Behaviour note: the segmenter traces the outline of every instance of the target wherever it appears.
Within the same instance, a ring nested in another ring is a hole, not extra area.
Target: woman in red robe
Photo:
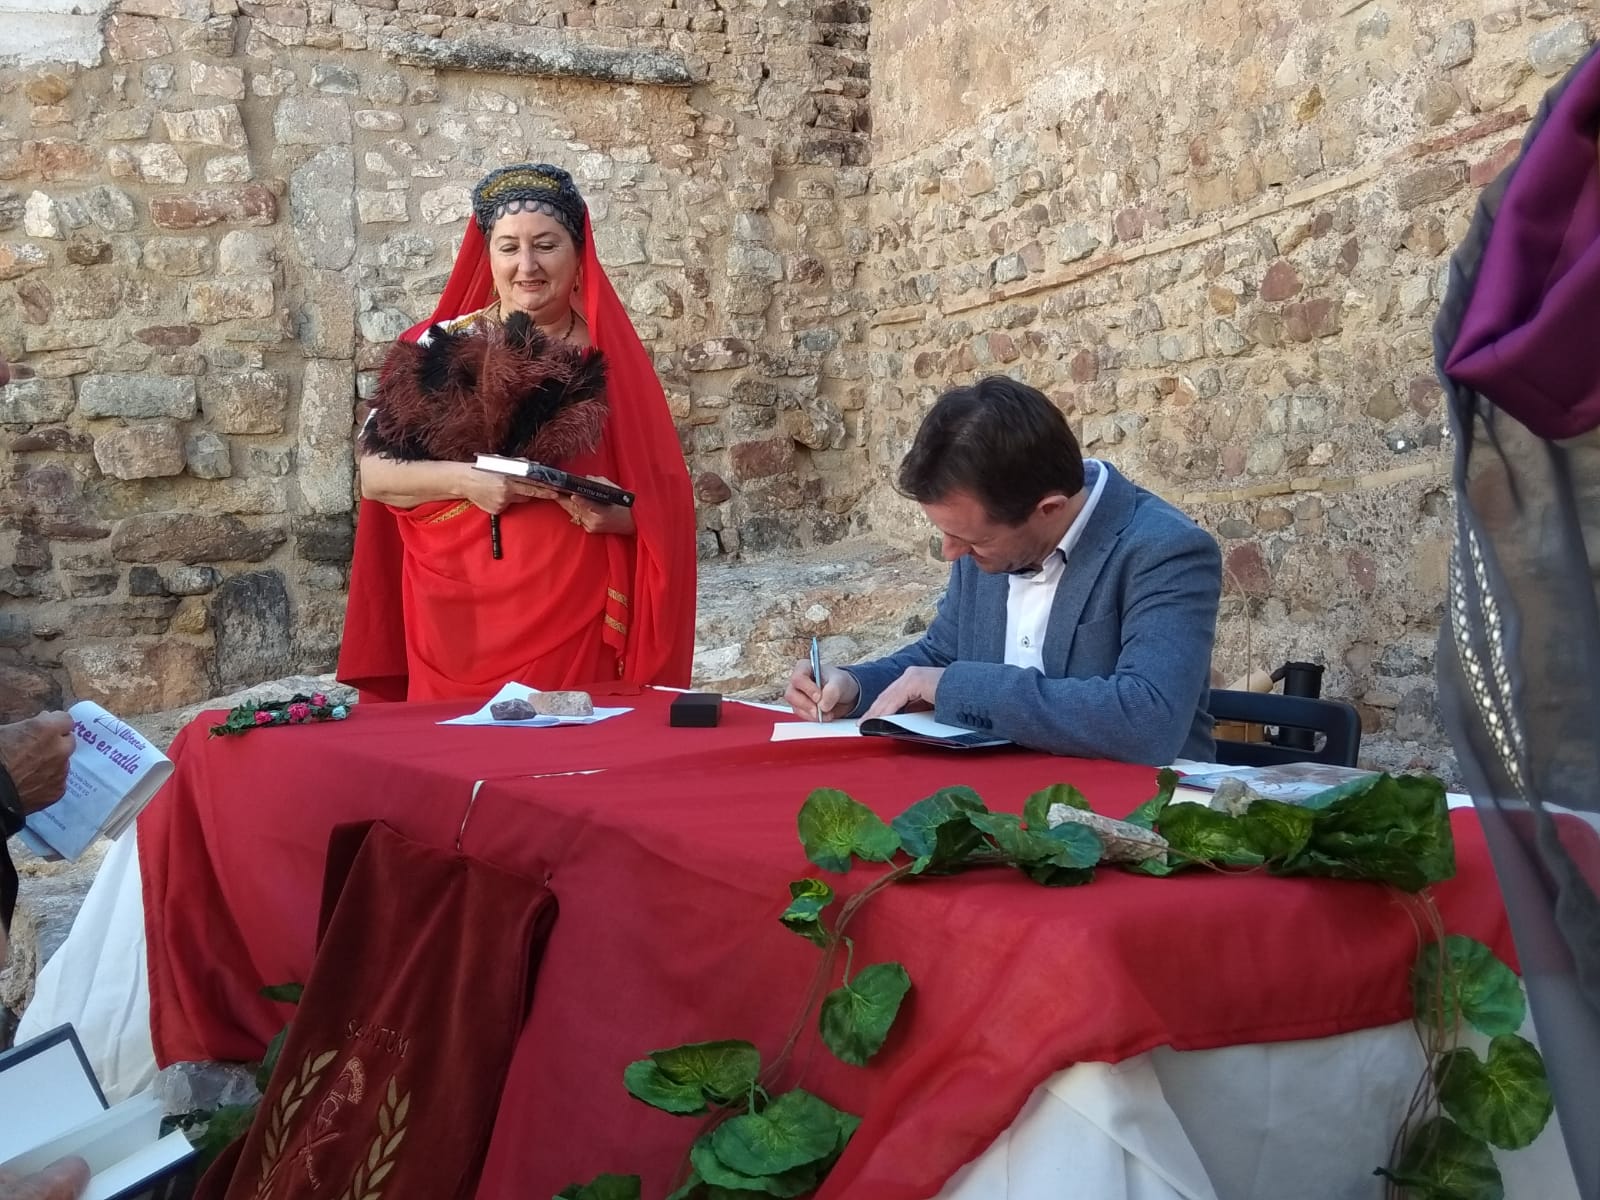
[[[362,499],[338,675],[369,699],[420,700],[485,696],[511,679],[543,690],[621,683],[683,686],[689,683],[695,606],[694,510],[690,484],[675,428],[648,355],[595,255],[586,207],[565,170],[533,163],[494,171],[474,189],[474,209],[456,263],[433,317],[407,332],[401,341],[425,344],[433,336],[483,333],[521,312],[546,340],[603,355],[606,405],[597,441],[550,465],[618,485],[638,497],[632,508],[596,504],[474,469],[468,460],[430,461],[375,452],[365,431],[360,466]],[[503,557],[493,557],[490,523],[497,516]]]

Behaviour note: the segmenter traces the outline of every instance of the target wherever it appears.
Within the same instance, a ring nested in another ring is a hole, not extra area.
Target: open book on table
[[[182,1132],[160,1135],[162,1108],[153,1091],[145,1091],[109,1108],[72,1027],[66,1024],[0,1055],[0,1166],[24,1176],[37,1171],[70,1154],[87,1160],[92,1175],[84,1200],[128,1200],[140,1196],[184,1164],[195,1152]]]
[[[60,801],[30,815],[19,837],[43,858],[76,860],[100,834],[115,840],[132,822],[173,770],[172,761],[139,733],[92,701],[81,701],[70,709],[77,744],[70,759],[65,791]]]
[[[776,742],[786,741],[869,736],[886,737],[949,749],[961,750],[991,748],[1010,745],[1009,740],[963,727],[941,723],[925,712],[912,712],[862,720],[849,719],[824,722],[780,722],[774,725],[772,740]]]

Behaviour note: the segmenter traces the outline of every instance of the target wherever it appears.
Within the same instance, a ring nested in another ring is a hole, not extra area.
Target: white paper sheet
[[[491,712],[493,704],[508,699],[529,699],[538,691],[515,682],[508,682],[476,712],[437,723],[443,725],[477,725],[507,728],[537,728],[561,725],[587,725],[632,712],[631,708],[595,708],[593,715],[578,717],[564,717],[542,716],[522,721],[500,721],[494,719]]]
[[[778,742],[836,738],[857,738],[863,736],[856,719],[842,719],[826,722],[779,722],[774,724],[771,741]]]
[[[724,696],[723,703],[739,704],[747,707],[784,714],[791,714],[793,710],[790,705],[779,703],[757,701]],[[702,690],[698,689],[673,687],[665,685],[651,685],[651,690],[682,694]]]

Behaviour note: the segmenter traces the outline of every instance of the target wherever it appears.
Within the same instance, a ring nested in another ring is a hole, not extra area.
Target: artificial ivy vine
[[[1261,869],[1275,875],[1332,877],[1384,883],[1419,896],[1424,911],[1438,917],[1423,889],[1455,874],[1454,847],[1443,786],[1432,777],[1382,775],[1351,781],[1293,805],[1248,795],[1219,807],[1170,803],[1179,776],[1163,770],[1157,794],[1121,822],[1099,817],[1078,790],[1060,783],[1029,796],[1022,815],[991,812],[969,787],[947,787],[917,802],[887,824],[868,808],[835,788],[814,790],[800,810],[797,829],[808,860],[824,871],[847,872],[855,861],[898,864],[842,905],[831,930],[824,917],[835,898],[831,885],[813,877],[792,882],[780,922],[824,951],[818,979],[829,979],[836,950],[847,951],[842,983],[821,1002],[818,1029],[825,1046],[844,1062],[861,1066],[882,1048],[911,983],[900,963],[878,963],[850,975],[849,919],[872,894],[908,876],[945,874],[983,866],[1011,867],[1044,886],[1082,886],[1102,863],[1160,878],[1186,869]],[[1517,1034],[1526,1013],[1521,981],[1488,947],[1469,938],[1450,935],[1426,943],[1411,974],[1417,1017],[1426,1033],[1429,1067],[1396,1143],[1397,1162],[1375,1171],[1413,1200],[1501,1200],[1504,1191],[1489,1144],[1512,1150],[1530,1144],[1548,1120],[1553,1105],[1538,1049]],[[860,1121],[802,1090],[770,1092],[814,1007],[816,985],[784,1048],[764,1071],[757,1048],[745,1041],[708,1042],[658,1051],[626,1068],[623,1083],[634,1097],[666,1112],[710,1118],[688,1153],[689,1174],[665,1200],[754,1200],[805,1196],[821,1184]],[[641,1200],[640,1176],[607,1174],[563,1189],[553,1200]],[[1453,1047],[1462,1021],[1491,1038],[1486,1061],[1468,1047]]]

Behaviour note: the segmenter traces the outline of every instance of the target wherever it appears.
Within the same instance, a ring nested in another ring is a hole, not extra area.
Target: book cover
[[[864,736],[883,736],[951,749],[983,749],[1010,745],[1009,740],[959,726],[955,726],[936,721],[928,712],[913,712],[859,721],[860,732]]]
[[[1208,803],[1220,783],[1227,779],[1238,780],[1260,796],[1287,803],[1299,803],[1329,789],[1351,781],[1376,776],[1378,772],[1326,763],[1299,762],[1255,767],[1208,767],[1184,774],[1174,796],[1174,800],[1193,800]]]
[[[521,478],[548,488],[601,503],[631,508],[636,495],[623,489],[526,459],[499,455],[479,454],[474,465],[475,469]]]
[[[34,852],[45,858],[76,860],[98,836],[118,837],[131,823],[173,771],[172,762],[141,734],[92,701],[81,701],[68,710],[74,721],[75,749],[69,761],[66,788],[60,801],[30,815],[19,836]]]
[[[33,1174],[69,1154],[84,1158],[92,1173],[84,1200],[116,1200],[141,1195],[190,1159],[195,1152],[182,1132],[161,1135],[162,1107],[153,1092],[147,1091],[109,1107],[72,1027],[65,1024],[0,1055],[0,1110],[7,1114],[0,1126],[0,1166],[21,1175]]]

